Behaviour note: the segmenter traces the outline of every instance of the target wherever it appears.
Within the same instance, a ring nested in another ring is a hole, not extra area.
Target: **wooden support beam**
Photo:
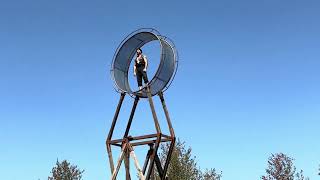
[[[107,137],[106,144],[108,155],[109,161],[111,172],[112,174],[114,170],[114,164],[113,160],[112,151],[110,144],[111,143],[109,143],[112,137],[114,130],[118,117],[120,111],[125,95],[125,93],[121,93],[120,99],[118,103],[116,111],[112,122],[110,130]]]
[[[155,159],[156,166],[160,177],[162,179],[164,175],[163,169],[161,163],[159,156],[156,154]]]
[[[111,178],[111,180],[116,180],[117,175],[121,166],[122,162],[124,158],[125,153],[127,146],[127,144],[124,144],[120,154],[119,158],[117,162],[117,166],[115,170],[113,172]]]
[[[139,164],[138,160],[134,152],[133,148],[129,143],[128,150],[129,148],[131,158],[135,161],[134,162],[136,169],[137,169],[140,180],[144,180],[146,179]]]
[[[131,180],[130,171],[130,161],[129,156],[130,158],[130,152],[128,151],[128,147],[125,152],[124,162],[125,164],[126,176],[126,180]]]

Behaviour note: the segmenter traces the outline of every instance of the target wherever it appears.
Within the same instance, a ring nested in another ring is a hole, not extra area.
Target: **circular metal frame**
[[[131,96],[138,96],[144,98],[148,97],[145,88],[140,91],[132,91],[129,84],[128,77],[128,73],[130,66],[132,60],[135,54],[136,50],[151,41],[158,41],[160,44],[161,54],[160,59],[160,63],[156,72],[154,76],[148,84],[146,85],[150,87],[152,97],[153,96],[167,90],[171,84],[175,76],[177,70],[178,64],[178,54],[175,47],[174,43],[170,39],[166,37],[161,35],[157,30],[150,28],[143,28],[135,31],[131,33],[121,42],[116,51],[113,58],[111,66],[111,76],[114,83],[114,87],[117,92],[127,93]]]

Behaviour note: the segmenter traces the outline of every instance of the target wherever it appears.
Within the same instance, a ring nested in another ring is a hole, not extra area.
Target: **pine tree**
[[[293,159],[282,153],[277,153],[279,154],[272,154],[270,158],[269,156],[268,163],[268,167],[266,170],[266,175],[262,176],[261,179],[264,180],[308,180],[309,178],[304,177],[302,169],[300,172],[296,172],[296,168],[293,164]]]
[[[191,147],[187,148],[186,147],[184,142],[182,142],[178,139],[175,146],[174,150],[172,154],[170,163],[168,168],[167,175],[168,179],[173,180],[220,180],[222,176],[222,172],[216,172],[216,169],[213,169],[207,170],[203,173],[200,168],[197,164],[196,159],[196,157],[192,155],[192,151]],[[160,155],[160,159],[163,165],[165,161],[169,150],[170,144],[165,144],[161,146]],[[155,167],[154,172],[154,176],[156,180],[160,180]]]
[[[80,170],[76,165],[72,165],[66,160],[62,161],[61,163],[57,160],[55,167],[53,167],[51,173],[52,175],[48,177],[48,180],[80,180],[82,179],[82,175],[84,171],[85,170]]]

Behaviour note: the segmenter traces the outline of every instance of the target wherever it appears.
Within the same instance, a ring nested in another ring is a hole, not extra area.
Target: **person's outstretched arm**
[[[145,62],[145,66],[144,71],[146,72],[148,65],[148,61],[146,56],[143,57],[145,58],[143,58]]]

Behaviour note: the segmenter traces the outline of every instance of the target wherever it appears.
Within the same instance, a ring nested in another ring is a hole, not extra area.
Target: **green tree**
[[[222,172],[218,173],[217,173],[215,169],[209,169],[211,170],[206,170],[204,174],[201,176],[201,180],[220,180],[222,176]]]
[[[204,172],[201,171],[200,167],[198,167],[195,156],[192,156],[192,151],[191,147],[187,148],[186,147],[184,142],[182,142],[178,139],[172,154],[170,163],[168,168],[167,175],[168,179],[173,180],[220,180],[222,176],[222,172],[216,172],[216,169],[211,169]],[[167,157],[167,154],[169,150],[170,144],[165,144],[161,146],[160,153],[160,159],[163,165]],[[157,172],[156,167],[154,171],[154,176],[156,180],[160,179]]]
[[[296,168],[293,164],[293,159],[282,153],[278,153],[276,154],[272,154],[270,158],[269,156],[268,163],[268,167],[266,170],[266,175],[262,176],[261,179],[264,180],[307,180],[310,178],[304,177],[302,169],[300,172],[296,172]]]
[[[81,180],[84,170],[80,170],[76,165],[72,165],[66,160],[64,160],[60,163],[57,159],[56,165],[53,167],[51,172],[51,176],[48,177],[48,180]]]

